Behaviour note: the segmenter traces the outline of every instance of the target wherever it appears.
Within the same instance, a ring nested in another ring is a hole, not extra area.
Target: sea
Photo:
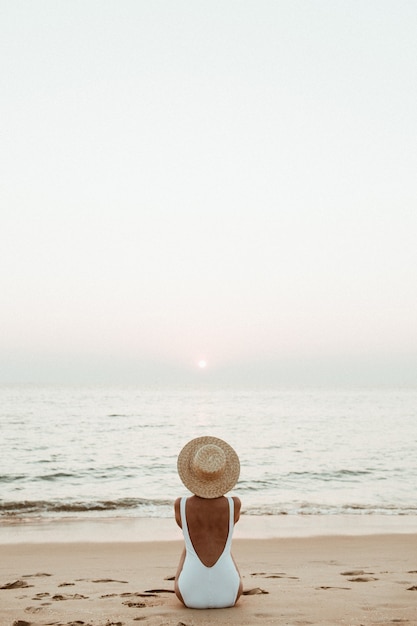
[[[232,445],[239,455],[241,466],[240,478],[232,493],[242,500],[242,516],[372,516],[417,516],[417,388],[222,388],[202,384],[190,387],[148,386],[0,386],[0,524],[57,519],[140,518],[171,518],[175,498],[188,493],[177,475],[176,462],[179,451],[192,438],[205,435],[220,437]]]

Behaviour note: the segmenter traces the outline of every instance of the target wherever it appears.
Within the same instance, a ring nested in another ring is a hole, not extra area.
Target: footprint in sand
[[[143,602],[126,601],[122,603],[130,608],[146,608],[147,605]]]
[[[153,597],[159,597],[157,593],[151,592],[146,592],[142,593],[138,592],[126,592],[120,594],[120,597],[142,597],[146,598]],[[170,594],[172,590],[169,590]],[[163,591],[165,590],[161,590],[159,591]],[[168,592],[168,590],[164,591]]]
[[[43,609],[42,607],[28,607],[23,610],[28,613],[35,614],[40,612],[44,610]]]
[[[75,620],[77,621],[66,622],[68,623],[56,622],[50,622],[47,624],[41,626],[93,626],[93,625],[80,620]],[[114,623],[106,622],[106,626],[110,626]],[[28,626],[35,626],[35,624],[30,623],[32,624],[28,624]],[[14,626],[20,626],[20,622],[19,624],[13,625]],[[123,625],[120,621],[120,626],[124,626]]]
[[[275,579],[284,578],[297,580],[300,578],[293,576],[289,576],[285,573],[279,572],[281,573],[272,573],[260,572],[257,572],[249,574],[254,577],[261,577],[271,579]]]
[[[10,583],[8,583],[2,586],[0,586],[0,589],[4,590],[8,589],[12,589],[23,588],[33,587],[33,585],[29,585],[26,581],[21,580],[17,580]]]
[[[363,570],[352,570],[350,571],[342,572],[341,575],[346,577],[353,576],[353,578],[348,578],[348,582],[370,582],[380,580],[373,576],[372,577],[373,572],[366,572]]]
[[[84,599],[88,599],[88,597],[81,594],[65,595],[57,594],[53,596],[52,595],[52,600],[58,601],[71,600]]]
[[[352,589],[347,587],[329,586],[319,586],[321,587],[316,587],[317,590],[327,590],[331,589],[344,590],[350,590]]]
[[[96,580],[92,580],[93,583],[117,583],[126,584],[129,582],[127,581],[122,580],[106,579],[98,579]]]
[[[256,588],[251,589],[242,591],[242,595],[252,595],[265,594],[269,594],[269,592],[258,587]]]
[[[43,599],[50,596],[50,594],[46,592],[42,593],[38,593],[31,599],[34,600],[38,600]]]

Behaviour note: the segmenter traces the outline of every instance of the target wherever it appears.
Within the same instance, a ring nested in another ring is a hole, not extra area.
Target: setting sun
[[[207,364],[206,360],[202,360],[204,359],[198,361],[198,366],[201,370],[202,369],[206,368]]]

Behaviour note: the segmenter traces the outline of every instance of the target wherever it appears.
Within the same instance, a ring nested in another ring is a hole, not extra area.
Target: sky
[[[411,385],[417,382],[417,2],[404,0],[0,0],[0,299],[0,383],[183,383],[200,381],[285,384],[340,383]]]

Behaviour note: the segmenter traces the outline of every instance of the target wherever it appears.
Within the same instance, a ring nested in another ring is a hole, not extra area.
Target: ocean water
[[[238,452],[241,463],[240,479],[233,493],[242,499],[242,513],[249,516],[333,514],[372,515],[417,515],[417,389],[283,389],[263,388],[245,389],[202,387],[179,388],[161,387],[74,387],[2,386],[0,390],[0,522],[36,519],[110,517],[171,518],[174,498],[187,493],[176,473],[176,458],[183,445],[194,436],[213,435],[227,440]]]

